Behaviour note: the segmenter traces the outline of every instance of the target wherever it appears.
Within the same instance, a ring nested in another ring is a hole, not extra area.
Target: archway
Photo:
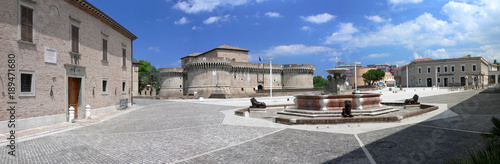
[[[262,85],[258,85],[258,90],[263,90],[263,86]]]

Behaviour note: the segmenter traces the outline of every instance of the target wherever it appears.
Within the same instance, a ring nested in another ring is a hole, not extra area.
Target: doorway
[[[78,117],[78,113],[79,95],[81,78],[74,78],[68,77],[68,110],[71,106],[75,109],[74,114],[74,119],[77,119]]]
[[[448,87],[448,78],[444,78],[444,86],[447,87]]]
[[[432,87],[432,79],[431,78],[427,78],[427,87]]]
[[[465,86],[466,82],[465,77],[462,77],[460,78],[461,86]]]

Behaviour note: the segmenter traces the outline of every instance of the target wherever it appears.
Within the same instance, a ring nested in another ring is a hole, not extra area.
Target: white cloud
[[[404,4],[417,4],[422,2],[424,0],[388,0],[388,3],[391,4],[395,5]]]
[[[342,27],[339,31],[328,37],[326,43],[337,43],[333,41],[344,43],[349,47],[361,47],[389,45],[400,45],[405,46],[409,49],[420,48],[425,48],[433,45],[446,46],[453,46],[457,44],[454,38],[456,34],[448,22],[434,18],[431,13],[424,13],[415,19],[401,23],[402,24],[394,25],[389,23],[381,27],[378,31],[363,33],[356,36],[352,36],[353,33],[341,32],[347,29],[356,29],[353,27]],[[347,24],[341,24],[341,26],[347,26]]]
[[[367,56],[364,56],[363,59],[372,58],[379,58],[389,56],[389,54],[387,53],[384,53],[380,54],[371,54]]]
[[[181,24],[179,25],[185,24],[191,22],[185,17],[183,17],[178,20],[173,23],[175,24]]]
[[[337,57],[333,57],[335,58],[329,58],[328,61],[338,62],[341,60]]]
[[[181,60],[176,60],[178,61],[169,64],[169,66],[174,67],[181,67]]]
[[[312,30],[312,28],[308,26],[304,26],[299,29],[306,31]]]
[[[407,64],[408,64],[406,60],[401,60],[399,61],[395,61],[391,63],[387,63],[390,64],[394,64],[400,66]]]
[[[267,16],[273,18],[283,17],[280,13],[274,12],[268,12],[264,14]]]
[[[266,56],[270,56],[287,55],[302,55],[317,54],[317,53],[333,51],[334,49],[328,47],[318,46],[306,46],[302,44],[294,44],[292,45],[282,45],[273,47],[267,50],[264,50]]]
[[[194,26],[193,25],[192,30],[201,30],[202,28],[198,26]]]
[[[257,3],[261,3],[267,0],[256,0]]]
[[[414,52],[413,55],[414,59],[419,59],[424,58],[416,52]]]
[[[321,14],[310,16],[305,17],[301,16],[302,19],[309,22],[319,24],[324,23],[336,18],[336,17],[337,16],[326,13],[322,13],[324,14]]]
[[[230,14],[226,15],[222,17],[218,16],[214,16],[210,17],[202,22],[205,24],[211,24],[221,22],[226,22],[230,20],[231,16],[229,15]]]
[[[221,17],[213,16],[211,17],[210,17],[202,22],[205,24],[211,24],[216,22],[220,20]]]
[[[160,48],[157,46],[153,47],[148,47],[148,51],[159,52],[160,52]]]
[[[434,51],[433,51],[429,49],[425,51],[424,52],[425,55],[435,59],[443,59],[450,58],[449,54],[447,53],[445,49],[441,48],[442,49],[438,49]]]
[[[178,9],[186,13],[193,14],[201,12],[211,12],[217,7],[232,7],[242,5],[247,3],[249,1],[245,0],[181,0],[176,3],[173,7],[174,9]]]
[[[332,34],[332,35],[327,37],[325,43],[328,44],[342,42],[350,41],[352,38],[352,34],[353,34],[359,31],[358,29],[354,27],[352,23],[340,23],[340,29],[338,30],[339,31]]]
[[[374,22],[379,23],[393,20],[389,18],[390,19],[385,19],[377,15],[372,15],[374,16],[365,16],[365,18]]]

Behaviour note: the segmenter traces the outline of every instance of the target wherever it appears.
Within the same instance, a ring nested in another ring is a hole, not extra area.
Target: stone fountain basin
[[[332,69],[326,69],[325,71],[329,73],[330,74],[335,74],[333,75],[338,74],[345,74],[348,70],[349,72],[349,69],[341,68],[334,68]]]
[[[297,109],[314,110],[323,110],[321,111],[330,110],[340,110],[346,106],[344,102],[348,100],[351,101],[352,110],[359,110],[372,108],[377,107],[381,107],[381,94],[373,93],[362,93],[358,94],[334,95],[296,95],[294,101]]]

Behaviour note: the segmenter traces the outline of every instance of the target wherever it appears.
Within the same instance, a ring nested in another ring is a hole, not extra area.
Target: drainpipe
[[[133,96],[134,92],[133,94],[134,88],[133,83],[134,83],[133,79],[133,75],[134,67],[132,63],[133,59],[133,40],[135,39],[131,39],[131,53],[130,51],[131,55],[131,80],[130,84],[131,86],[131,96],[130,94],[131,105],[135,104],[133,102]]]

